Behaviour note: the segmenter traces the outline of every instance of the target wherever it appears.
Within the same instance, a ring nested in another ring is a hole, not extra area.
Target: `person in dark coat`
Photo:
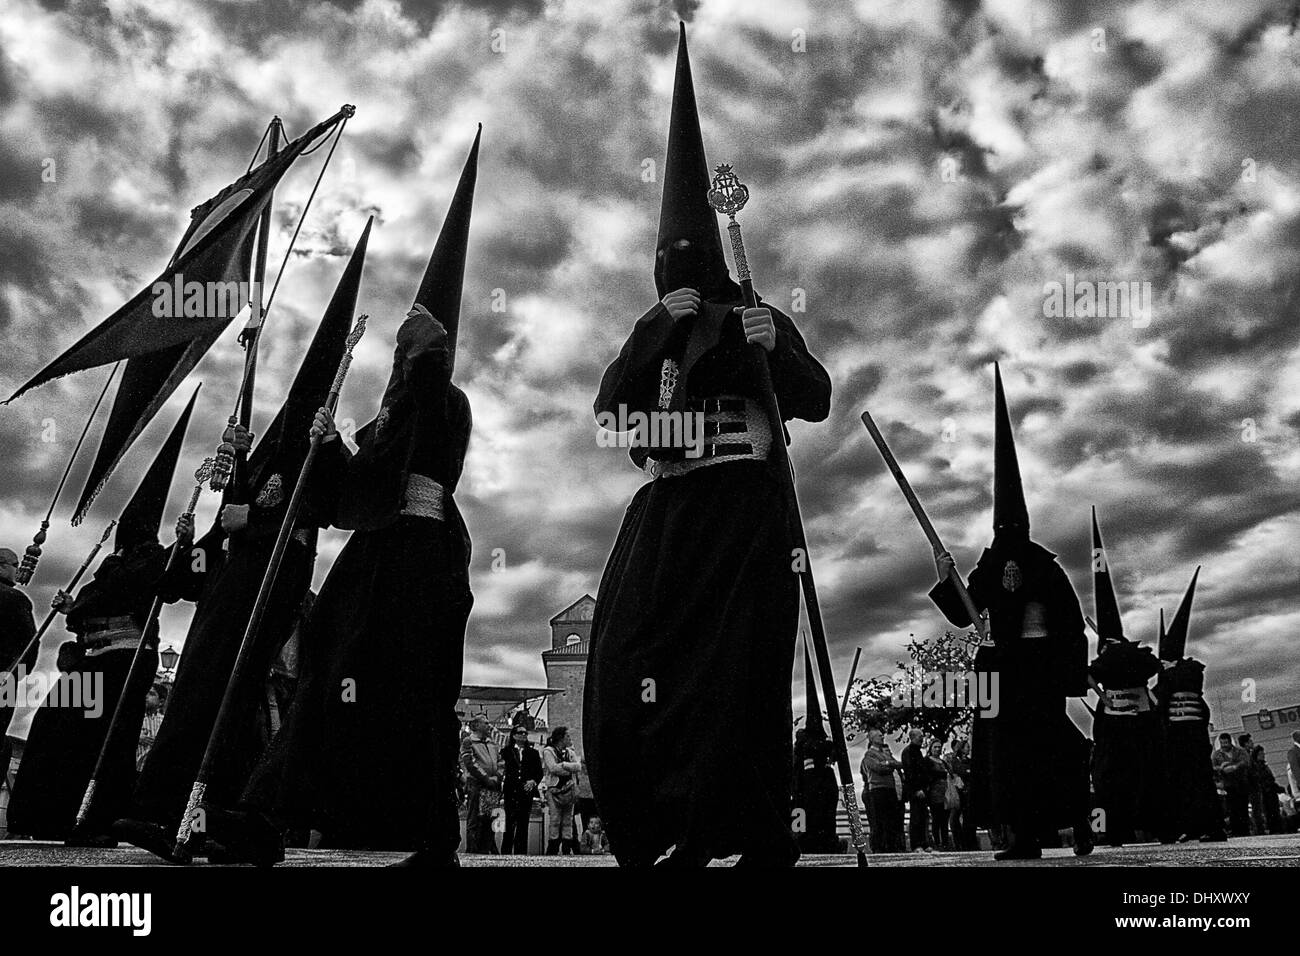
[[[312,828],[322,832],[322,847],[417,851],[402,862],[410,865],[455,866],[460,834],[454,781],[461,725],[455,707],[460,694],[465,628],[473,601],[469,585],[470,537],[453,496],[463,470],[472,424],[468,398],[451,380],[479,140],[477,135],[412,308],[397,332],[392,372],[377,417],[358,432],[358,452],[343,466],[333,524],[353,532],[321,588],[302,641],[299,686],[285,724],[234,808],[206,804],[209,836],[232,859],[267,864],[283,858],[282,830]],[[320,412],[314,428],[327,435],[333,428],[329,415]]]
[[[528,835],[533,801],[538,795],[538,788],[543,776],[540,754],[530,740],[526,726],[518,724],[512,728],[510,740],[502,752],[504,768],[504,796],[505,829],[502,842],[502,853],[526,854],[528,849]]]
[[[810,656],[805,643],[806,726],[796,733],[794,753],[794,809],[802,812],[805,827],[797,837],[801,852],[823,854],[839,852],[839,839],[836,832],[836,813],[839,801],[839,793],[834,770],[834,745],[827,737]]]
[[[1100,698],[1094,718],[1092,776],[1100,807],[1104,812],[1106,844],[1118,847],[1135,840],[1137,829],[1157,836],[1164,831],[1164,746],[1161,718],[1149,692],[1148,681],[1162,670],[1156,655],[1148,648],[1126,639],[1095,509],[1092,513],[1092,556],[1099,653],[1088,669]]]
[[[928,849],[929,789],[931,772],[923,743],[925,734],[919,728],[909,731],[909,742],[900,755],[904,793],[907,802],[909,820],[908,833],[911,850]]]
[[[0,547],[0,667],[8,668],[17,661],[18,667],[1,679],[9,681],[12,690],[35,664],[39,649],[38,643],[31,642],[36,630],[30,599],[14,586],[21,560],[15,551]],[[11,745],[6,732],[14,712],[12,697],[8,696],[0,706],[0,785],[4,785],[10,765]]]
[[[154,599],[163,585],[169,554],[156,538],[196,394],[197,388],[119,519],[112,553],[100,562],[91,581],[81,586],[75,598],[60,589],[52,603],[75,638],[60,646],[58,662],[60,677],[34,716],[8,810],[8,826],[13,833],[82,846],[115,845],[110,826],[128,802],[135,777],[135,755],[148,695],[159,663],[155,645],[145,648],[133,675],[132,667]],[[82,799],[108,735],[120,697],[124,708],[107,751],[85,823],[74,829]],[[176,547],[185,548],[192,534],[192,522],[184,516],[178,523]]]
[[[1202,842],[1220,842],[1227,839],[1222,811],[1216,787],[1210,739],[1209,707],[1203,696],[1205,665],[1198,660],[1184,656],[1198,571],[1198,567],[1167,632],[1161,612],[1158,654],[1163,668],[1154,689],[1163,726],[1165,784],[1163,801],[1166,809],[1165,829],[1161,839],[1176,838],[1182,843],[1197,838]]]
[[[196,542],[189,557],[177,568],[173,598],[197,603],[169,699],[168,713],[138,779],[131,806],[114,828],[120,838],[170,860],[179,826],[210,739],[308,444],[308,430],[333,381],[351,328],[370,227],[367,223],[276,417],[235,477],[244,490],[229,489],[216,526]],[[206,790],[210,799],[234,802],[263,751],[259,719],[267,677],[275,657],[295,627],[313,575],[318,529],[329,525],[330,502],[346,450],[337,440],[321,448],[248,660],[243,685],[236,688]],[[252,437],[240,427],[233,438],[237,452],[247,451]]]
[[[592,789],[619,865],[649,866],[674,847],[665,865],[694,867],[737,853],[747,865],[793,866],[798,854],[789,821],[793,721],[790,692],[799,600],[781,460],[771,458],[772,443],[786,440],[783,421],[772,421],[752,345],[765,348],[782,417],[821,421],[829,414],[830,380],[788,317],[769,307],[748,310],[726,267],[716,216],[706,199],[709,182],[683,31],[679,46],[654,276],[660,300],[637,320],[619,356],[606,370],[595,404],[597,422],[611,431],[626,414],[675,415],[678,422],[703,420],[703,440],[637,444],[631,460],[651,476],[629,505],[603,574],[594,615],[584,701],[584,744]]]
[[[995,366],[995,408],[994,539],[970,575],[966,586],[977,609],[987,614],[992,639],[977,650],[973,670],[998,675],[1000,708],[995,716],[975,718],[972,735],[972,768],[977,813],[983,812],[986,824],[1004,823],[1011,829],[1011,845],[995,854],[997,860],[1040,858],[1043,836],[1073,825],[1076,854],[1091,851],[1091,834],[1086,824],[1087,800],[1083,737],[1065,712],[1065,698],[1086,694],[1087,645],[1079,599],[1054,554],[1030,540],[1028,516],[999,369]],[[935,555],[939,580],[929,595],[952,624],[964,628],[974,625],[949,577],[954,561],[947,551]]]

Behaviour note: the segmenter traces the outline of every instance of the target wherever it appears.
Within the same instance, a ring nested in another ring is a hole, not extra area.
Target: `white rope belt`
[[[440,520],[444,520],[444,504],[445,490],[438,482],[426,476],[411,472],[408,476],[405,494],[405,502],[400,514]]]
[[[1168,712],[1170,721],[1187,722],[1203,720],[1207,717],[1199,694],[1192,692],[1174,692],[1170,698]]]
[[[663,462],[647,458],[644,469],[654,478],[677,477],[708,466],[739,460],[766,460],[772,445],[772,430],[765,411],[756,401],[736,396],[720,396],[702,401],[705,429],[703,457]],[[716,407],[723,402],[735,406],[743,402],[743,410]],[[747,446],[744,451],[729,452],[727,446]]]
[[[1133,716],[1150,710],[1149,696],[1145,687],[1111,690],[1107,692],[1107,699],[1106,714],[1113,716]]]

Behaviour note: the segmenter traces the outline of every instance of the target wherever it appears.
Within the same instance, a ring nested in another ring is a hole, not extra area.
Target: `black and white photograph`
[[[556,941],[621,912],[660,893],[681,894],[716,923],[798,928],[798,900],[820,899],[847,937],[1017,940],[1072,925],[1090,944],[1201,936],[1218,949],[1293,926],[1286,869],[1300,864],[1300,2],[1260,0],[0,0],[0,666],[0,876],[17,936],[194,940],[196,898],[218,934],[254,925],[275,944],[330,938],[332,906],[447,940],[482,905],[480,933]]]

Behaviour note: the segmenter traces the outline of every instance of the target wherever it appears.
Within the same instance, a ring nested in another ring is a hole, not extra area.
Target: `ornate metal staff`
[[[766,350],[756,342],[753,347],[762,391],[773,431],[771,450],[778,472],[782,474],[792,541],[804,559],[799,573],[828,720],[831,726],[843,801],[859,866],[867,866],[865,837],[863,831],[835,682],[798,501],[793,470],[783,438],[783,421],[771,379]],[[713,209],[729,217],[727,229],[745,303],[748,308],[757,308],[758,304],[736,214],[742,210],[749,198],[749,189],[737,179],[729,163],[718,165],[707,198]]]
[[[103,546],[118,522],[114,519],[110,521],[99,540],[94,546],[67,586],[61,590],[70,595],[75,589],[81,578]],[[58,611],[52,608],[37,631],[22,651],[12,662],[7,669],[5,680],[9,679],[32,647],[38,645],[43,636],[57,615]]]
[[[122,690],[117,700],[111,720],[99,752],[93,772],[85,790],[76,818],[74,833],[85,824],[106,759],[124,716],[128,700],[138,676],[138,671],[145,654],[157,645],[158,619],[164,601],[159,593],[154,598]],[[208,456],[194,473],[195,485],[183,516],[192,518],[205,483],[211,479],[215,459]],[[171,549],[159,586],[161,588],[176,564],[186,542],[178,539]]]
[[[190,842],[198,809],[203,801],[209,779],[228,725],[233,718],[232,708],[235,695],[250,657],[289,540],[291,536],[311,469],[322,439],[313,434],[290,499],[249,620],[183,816],[178,829],[172,857],[175,862],[188,863],[192,856]],[[345,350],[324,406],[333,414],[352,360],[353,351],[364,333],[368,316],[363,314],[357,320],[345,343]]]

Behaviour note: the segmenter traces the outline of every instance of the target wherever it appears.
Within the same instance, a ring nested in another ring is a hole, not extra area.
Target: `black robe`
[[[23,654],[21,671],[16,671],[13,679],[16,688],[19,675],[25,676],[34,666],[39,652],[39,643],[29,643],[36,630],[30,599],[14,585],[0,580],[0,667],[8,667],[19,654]],[[5,702],[0,703],[0,775],[7,774],[10,761],[10,741],[6,732],[14,714],[13,695],[8,693]]]
[[[796,855],[790,825],[792,711],[790,692],[799,601],[782,477],[770,459],[723,462],[643,484],[629,506],[599,585],[585,686],[584,746],[593,793],[620,865],[648,865],[675,844],[701,858],[750,853],[756,859],[791,859]],[[703,304],[701,315],[675,322],[660,303],[639,319],[617,360],[605,371],[595,414],[649,413],[658,409],[663,359],[677,359],[680,373],[668,410],[682,410],[690,399],[735,395],[762,402],[752,348],[746,344],[735,302]],[[778,338],[768,361],[783,417],[819,421],[829,414],[830,381],[789,318],[772,309]],[[783,423],[770,423],[774,442],[783,435]],[[633,448],[633,462],[644,462],[648,449]]]
[[[1155,692],[1158,702],[1158,712],[1163,725],[1165,786],[1163,797],[1166,813],[1162,838],[1172,839],[1182,836],[1223,835],[1224,829],[1223,816],[1214,779],[1209,724],[1209,709],[1202,695],[1205,667],[1199,660],[1185,658],[1164,668],[1157,681]]]
[[[836,813],[839,801],[839,791],[833,767],[834,745],[822,734],[812,734],[795,743],[794,796],[794,810],[803,812],[804,830],[797,839],[802,853],[836,853],[839,849],[839,840],[836,833]]]
[[[419,358],[403,388],[359,434],[359,451],[343,469],[335,524],[355,530],[335,562],[315,602],[301,639],[298,688],[284,726],[249,782],[240,804],[261,812],[288,830],[319,829],[324,847],[405,851],[421,847],[451,854],[460,842],[455,780],[460,723],[455,710],[460,691],[465,628],[473,600],[468,581],[469,535],[452,495],[460,477],[471,431],[470,407],[463,391],[450,383],[445,351],[437,350]],[[444,520],[400,514],[408,473],[437,480],[444,488]]]
[[[994,645],[979,647],[972,669],[998,676],[998,711],[994,718],[976,714],[972,734],[972,810],[981,825],[1005,824],[1026,835],[1043,835],[1084,822],[1088,808],[1086,739],[1065,713],[1065,698],[1086,694],[1087,645],[1079,602],[1072,586],[1052,553],[1032,542],[1002,546],[985,549],[966,586],[977,609],[988,609]],[[969,627],[972,623],[951,581],[943,581],[930,590],[930,596],[954,626]],[[1026,610],[1032,602],[1041,605],[1046,636],[1022,639]],[[1021,581],[1013,591],[1003,585],[1007,562],[1015,561]]]
[[[1141,688],[1150,709],[1131,714],[1111,714],[1103,700],[1098,706],[1093,724],[1094,743],[1092,773],[1098,804],[1105,812],[1105,834],[1108,842],[1116,844],[1133,841],[1137,829],[1157,836],[1165,829],[1160,825],[1165,811],[1162,720],[1147,692],[1147,681],[1160,671],[1160,663],[1150,649],[1130,642],[1106,644],[1089,668],[1091,674],[1106,691]]]
[[[227,537],[218,525],[183,555],[168,579],[166,599],[196,601],[196,609],[182,651],[164,719],[136,784],[132,816],[170,828],[180,823],[201,763],[298,474],[295,460],[272,460],[248,481],[252,489],[248,527]],[[317,528],[329,525],[319,499],[332,494],[338,471],[347,454],[338,440],[325,444],[317,456],[304,502],[294,525],[303,532],[288,542],[272,592],[232,709],[234,720],[225,734],[206,789],[209,799],[228,804],[238,797],[263,750],[257,719],[271,662],[297,623],[299,608],[310,585],[314,565]]]
[[[60,648],[60,661],[68,665],[33,719],[8,810],[8,826],[12,833],[43,839],[65,839],[71,834],[83,796],[108,732],[119,697],[125,693],[124,710],[99,778],[86,829],[102,834],[127,805],[135,775],[135,754],[145,709],[145,698],[155,678],[158,662],[156,648],[145,651],[131,686],[126,686],[136,646],[85,655],[82,642],[91,619],[130,617],[138,629],[143,627],[167,562],[168,550],[153,542],[135,547],[124,556],[111,555],[99,565],[92,580],[80,589],[66,615],[66,626],[76,637]],[[93,681],[98,695],[96,712],[68,705],[77,682],[84,688]]]

